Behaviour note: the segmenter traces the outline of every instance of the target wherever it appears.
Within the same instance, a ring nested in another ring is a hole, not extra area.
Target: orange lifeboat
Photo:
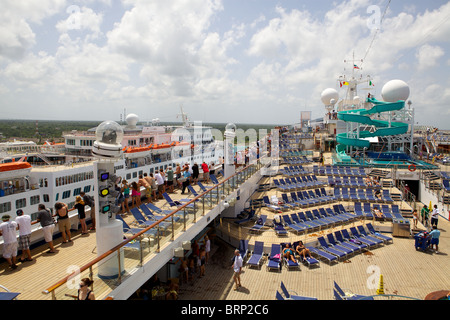
[[[10,171],[23,169],[27,169],[31,168],[31,164],[27,162],[12,162],[10,163],[6,163],[0,164],[0,172],[5,172]]]

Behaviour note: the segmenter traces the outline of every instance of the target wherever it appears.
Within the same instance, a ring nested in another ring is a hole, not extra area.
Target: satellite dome
[[[126,118],[127,125],[130,126],[136,126],[137,122],[138,124],[139,118],[136,114],[128,114]]]
[[[105,121],[98,126],[96,130],[96,141],[104,144],[113,145],[120,145],[122,141],[124,135],[122,127],[114,121]]]
[[[225,131],[228,132],[232,132],[232,133],[236,132],[236,125],[233,123],[228,123],[225,128]]]
[[[388,82],[383,86],[381,94],[385,102],[396,102],[400,100],[406,101],[408,98],[410,94],[410,89],[409,87],[404,81],[400,80],[392,80]]]
[[[339,98],[339,94],[336,89],[331,88],[327,88],[329,89],[326,89],[322,92],[321,97],[322,102],[326,105],[330,105],[336,103]],[[333,100],[335,101],[332,101]]]

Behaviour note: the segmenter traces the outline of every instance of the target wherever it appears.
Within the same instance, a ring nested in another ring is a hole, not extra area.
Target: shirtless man
[[[141,186],[145,187],[146,191],[146,199],[151,202],[151,191],[150,184],[144,179],[143,175],[139,175],[138,186],[139,191]]]

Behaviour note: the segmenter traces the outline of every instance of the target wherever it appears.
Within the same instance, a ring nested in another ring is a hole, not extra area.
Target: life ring
[[[410,172],[414,172],[416,169],[416,165],[412,164],[411,163],[408,167],[408,169]]]

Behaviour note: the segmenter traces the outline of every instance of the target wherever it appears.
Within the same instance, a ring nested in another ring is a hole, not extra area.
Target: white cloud
[[[433,46],[426,44],[425,44],[418,49],[416,55],[418,62],[417,68],[420,71],[436,66],[438,62],[438,59],[442,57],[445,53],[443,49],[441,47],[437,46]]]
[[[29,23],[41,24],[45,18],[49,17],[60,11],[65,5],[65,0],[51,0],[29,1],[2,0],[0,15],[0,57],[16,60],[25,56],[27,51],[36,43],[36,37]]]
[[[66,11],[69,15],[66,20],[59,21],[56,25],[56,29],[61,33],[67,33],[73,30],[84,31],[86,30],[91,32],[96,39],[101,33],[100,27],[103,20],[103,15],[95,13],[91,8],[77,6],[73,5],[68,7]]]

